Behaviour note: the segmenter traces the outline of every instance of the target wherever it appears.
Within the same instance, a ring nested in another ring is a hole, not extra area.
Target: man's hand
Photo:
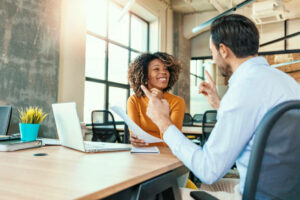
[[[130,141],[133,146],[138,147],[142,147],[149,146],[149,144],[145,142],[143,141],[145,140],[139,139],[138,138],[135,134],[130,134]]]
[[[166,99],[160,99],[151,93],[146,87],[142,85],[141,88],[146,96],[149,98],[149,101],[147,109],[147,113],[146,113],[151,120],[157,125],[160,130],[161,133],[164,133],[166,130],[172,123],[169,116],[169,105]]]
[[[220,98],[217,93],[216,86],[214,82],[208,72],[205,69],[205,74],[208,80],[208,82],[204,81],[201,82],[198,87],[198,92],[199,94],[203,94],[206,98],[212,107],[213,107],[217,110],[218,110],[220,102]]]

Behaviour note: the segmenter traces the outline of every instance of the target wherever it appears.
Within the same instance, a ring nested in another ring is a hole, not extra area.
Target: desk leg
[[[181,200],[181,198],[178,185],[177,184],[177,178],[182,175],[188,172],[188,169],[183,166],[179,168],[170,172],[168,172],[159,176],[127,189],[120,192],[109,197],[105,198],[105,200],[115,200],[119,199],[126,200],[157,200],[155,199],[164,200]]]

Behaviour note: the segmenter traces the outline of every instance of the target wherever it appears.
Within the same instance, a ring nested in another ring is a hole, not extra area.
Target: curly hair
[[[158,59],[167,67],[167,71],[168,69],[170,75],[168,85],[164,90],[163,88],[163,92],[169,91],[174,85],[178,79],[179,78],[179,74],[182,68],[180,62],[171,55],[161,52],[157,52],[152,54],[150,53],[146,53],[142,54],[135,59],[130,65],[128,73],[128,79],[131,87],[135,93],[138,97],[144,96],[144,93],[140,87],[141,85],[145,85],[147,88],[148,74],[148,67],[150,62],[155,59]]]

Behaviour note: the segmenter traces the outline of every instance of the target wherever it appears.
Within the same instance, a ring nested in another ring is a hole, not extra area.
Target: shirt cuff
[[[184,163],[187,167],[191,169],[192,165],[194,152],[198,150],[201,150],[201,147],[200,147],[191,141],[180,131],[179,131],[177,127],[171,124],[165,132],[163,138],[166,143],[169,147],[174,155]]]
[[[172,149],[176,147],[176,146],[180,144],[180,141],[182,141],[182,136],[185,137],[178,129],[175,125],[170,125],[165,132],[163,136],[163,138],[167,145]]]

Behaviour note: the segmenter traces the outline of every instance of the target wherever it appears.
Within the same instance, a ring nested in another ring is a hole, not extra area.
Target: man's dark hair
[[[214,20],[211,26],[211,38],[217,49],[219,49],[219,45],[222,43],[231,49],[236,56],[236,57],[241,58],[254,55],[258,53],[259,43],[259,33],[255,25],[251,20],[244,16],[236,14],[230,14],[232,15],[223,16]]]

